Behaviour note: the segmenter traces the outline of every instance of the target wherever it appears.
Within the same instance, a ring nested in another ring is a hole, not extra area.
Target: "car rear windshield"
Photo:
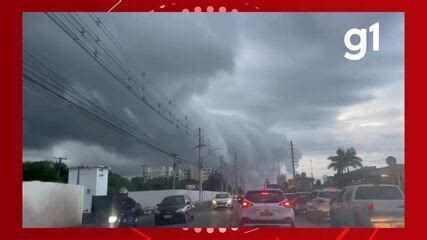
[[[217,194],[216,193],[215,198],[229,198],[229,194]]]
[[[254,203],[275,203],[283,201],[285,198],[285,194],[284,196],[283,192],[277,191],[251,191],[246,194],[246,199]]]
[[[185,201],[184,198],[184,196],[169,196],[171,197],[167,197],[162,200],[161,205],[183,205]]]
[[[296,196],[297,197],[301,199],[307,198],[310,194],[308,193],[297,193]]]
[[[319,193],[319,197],[324,198],[326,198],[330,199],[334,198],[338,195],[339,191],[322,191],[320,192]]]
[[[397,187],[389,186],[365,186],[363,187],[358,187],[356,192],[355,199],[364,200],[402,200],[403,198],[402,194],[398,188]]]

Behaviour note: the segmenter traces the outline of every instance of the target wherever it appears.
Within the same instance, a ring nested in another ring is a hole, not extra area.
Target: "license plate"
[[[172,218],[172,215],[164,215],[163,217],[166,219],[168,219]]]
[[[266,210],[262,210],[264,211],[260,211],[259,215],[262,216],[273,216],[273,212]]]

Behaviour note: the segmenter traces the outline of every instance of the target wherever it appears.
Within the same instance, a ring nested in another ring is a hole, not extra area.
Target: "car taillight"
[[[245,208],[253,206],[253,205],[254,204],[249,201],[245,199],[244,199],[242,203],[242,207]]]
[[[298,204],[298,199],[299,201],[298,197],[295,197],[293,200],[293,204],[296,205]]]
[[[270,193],[266,192],[261,192],[261,195],[264,196],[268,195]]]
[[[283,201],[278,204],[283,207],[290,208],[292,207],[288,199],[287,199],[283,200]]]
[[[369,204],[368,202],[368,210],[370,215],[373,215],[375,208],[374,203],[370,202]]]

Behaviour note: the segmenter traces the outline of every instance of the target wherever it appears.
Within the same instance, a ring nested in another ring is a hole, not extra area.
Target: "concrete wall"
[[[81,225],[83,205],[83,186],[56,183],[32,181],[33,182],[23,182],[23,228],[44,228],[67,227],[73,227]]]
[[[157,204],[160,203],[163,198],[167,196],[176,195],[186,194],[195,202],[199,202],[199,191],[195,190],[152,190],[150,191],[141,191],[129,192],[129,196],[139,203],[144,207],[156,207]],[[207,191],[203,191],[202,196],[202,201],[208,201],[212,199],[216,194],[221,192]]]

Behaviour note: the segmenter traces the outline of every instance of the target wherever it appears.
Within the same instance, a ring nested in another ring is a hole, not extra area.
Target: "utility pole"
[[[225,173],[223,177],[224,177],[225,187],[226,192],[230,191],[228,189],[228,188],[227,173],[228,175],[227,168],[228,170],[227,166],[227,162],[224,162],[225,169]]]
[[[204,145],[202,143],[202,129],[200,128],[198,128],[198,134],[197,132],[198,141],[198,145],[194,147],[197,148],[198,148],[198,167],[199,171],[198,173],[199,179],[199,202],[203,201],[202,200],[202,164],[201,153],[201,149]]]
[[[176,168],[177,164],[181,163],[179,161],[179,159],[177,162],[177,158],[178,154],[174,153],[171,154],[171,155],[173,158],[173,171],[172,175],[173,179],[172,185],[172,189],[175,189],[176,177]]]
[[[146,167],[147,169],[148,165],[141,165],[143,173],[142,171],[142,174],[143,182],[147,181],[146,180]]]
[[[60,177],[60,170],[63,159],[64,161],[68,159],[64,157],[54,157],[54,159],[58,159],[59,163],[57,170],[57,176]]]
[[[311,171],[311,177],[314,178],[313,173],[312,160],[313,159],[310,159]]]
[[[220,159],[220,165],[221,181],[221,192],[224,192],[224,183],[223,168],[223,157],[221,154]]]
[[[235,166],[235,171],[234,175],[235,181],[235,191],[237,194],[238,190],[238,174],[237,176],[238,168],[237,158],[237,154],[235,151],[235,160],[234,158],[235,162],[234,160]]]
[[[290,141],[291,150],[291,154],[292,166],[293,179],[295,179],[295,169],[294,156],[293,143],[294,142]]]

